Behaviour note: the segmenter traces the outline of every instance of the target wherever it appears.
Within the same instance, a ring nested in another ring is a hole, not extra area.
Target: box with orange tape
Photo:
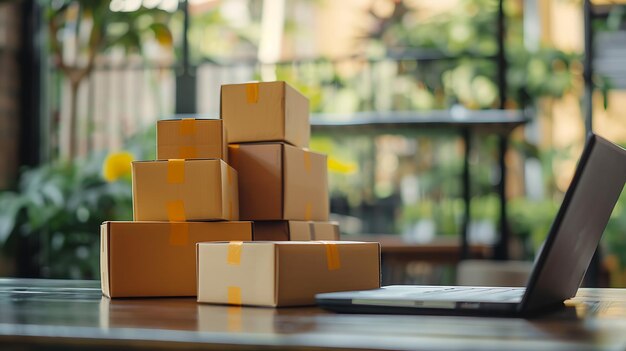
[[[163,160],[172,159],[222,159],[227,162],[227,146],[226,133],[222,120],[185,118],[181,119],[159,120],[157,123],[157,159]]]
[[[338,222],[302,221],[253,221],[254,230],[253,235],[253,241],[297,241],[324,240],[333,241],[340,240],[340,232]]]
[[[235,305],[276,306],[288,306],[311,305],[315,303],[314,297],[316,293],[379,288],[380,284],[380,247],[378,243],[365,242],[321,241],[286,241],[244,242],[201,243],[197,244],[198,302]]]
[[[165,161],[136,161],[132,163],[132,174],[133,208],[134,220],[141,221],[186,221],[209,220],[239,220],[238,185],[237,172],[229,166],[222,160],[214,159],[197,159],[187,160],[173,159]]]
[[[284,82],[279,81],[275,82],[269,82],[221,85],[221,115],[228,133],[229,143],[276,141],[283,141],[299,147],[307,147],[310,139],[309,104],[308,99],[295,89]]]
[[[247,220],[287,220],[310,221],[327,221],[329,214],[327,159],[325,155],[304,150],[282,143],[259,143],[255,144],[235,144],[229,145],[229,157],[231,166],[236,169],[239,177],[239,192],[240,218]]]
[[[191,296],[196,296],[196,271],[195,246],[197,242],[235,240],[252,240],[252,222],[104,222],[101,227],[101,282],[103,294],[109,297]]]

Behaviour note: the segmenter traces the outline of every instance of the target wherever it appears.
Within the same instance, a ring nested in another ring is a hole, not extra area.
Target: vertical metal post
[[[469,163],[471,144],[470,132],[468,128],[462,129],[462,135],[464,142],[464,155],[463,164],[462,185],[464,205],[464,213],[461,243],[461,259],[469,259],[469,227],[471,212],[470,208],[471,200],[470,168]]]
[[[182,55],[183,71],[189,71],[189,50],[188,33],[190,22],[189,9],[189,5],[188,0],[182,1],[184,19],[183,26]]]
[[[583,63],[584,69],[583,75],[585,86],[584,99],[583,103],[584,107],[585,129],[587,135],[593,130],[593,122],[592,117],[593,109],[593,105],[592,101],[593,97],[593,83],[592,79],[593,71],[592,63],[593,57],[593,42],[592,19],[592,15],[591,0],[584,0],[583,5],[584,29],[584,59]]]
[[[21,165],[35,166],[41,162],[40,137],[40,112],[38,108],[40,99],[41,78],[40,69],[41,65],[40,58],[40,53],[42,49],[39,45],[38,37],[41,25],[41,12],[39,3],[27,1],[21,3],[21,43],[18,55],[20,64],[20,104],[19,108],[20,114],[20,153],[19,157]]]
[[[593,17],[591,0],[583,0],[583,7],[584,33],[584,57],[583,62],[584,70],[583,74],[584,82],[584,93],[583,102],[585,131],[587,135],[593,132],[593,94],[594,88],[592,79],[593,75],[593,34],[592,21]],[[597,287],[600,285],[601,265],[601,251],[599,246],[596,250],[586,274],[583,283],[585,287]]]
[[[14,116],[19,119],[19,165],[35,166],[41,163],[41,119],[40,115],[41,79],[40,62],[42,47],[38,39],[41,27],[42,12],[39,3],[35,1],[24,1],[14,6],[19,7],[20,23],[20,43],[18,51],[19,73],[19,115]],[[48,231],[43,229],[40,235],[27,237],[19,235],[17,240],[16,257],[16,273],[18,277],[41,277],[42,267],[34,257],[42,258],[44,265],[48,260],[47,250],[49,246]]]
[[[494,258],[504,260],[509,258],[508,246],[509,244],[509,237],[507,217],[506,194],[506,167],[505,158],[508,145],[508,134],[503,134],[498,137],[498,149],[499,153],[498,158],[500,173],[500,181],[498,185],[498,190],[500,201],[500,218],[499,222],[500,232],[500,238],[495,248]],[[499,0],[498,4],[497,25],[497,38],[498,50],[497,57],[498,85],[500,101],[499,108],[503,111],[506,106],[507,92],[507,83],[506,78],[507,66],[505,42],[506,31],[505,24],[505,17],[503,5],[503,0]]]
[[[183,26],[182,55],[182,71],[177,73],[176,82],[176,90],[175,113],[178,114],[188,114],[196,112],[196,78],[190,64],[189,49],[188,32],[190,24],[189,5],[189,0],[185,0],[181,2],[184,16]]]
[[[498,160],[500,172],[500,181],[498,185],[498,190],[500,201],[500,219],[499,223],[500,231],[500,239],[496,246],[494,254],[494,258],[500,260],[507,260],[509,257],[509,235],[507,215],[506,196],[506,179],[507,175],[506,168],[506,151],[508,147],[508,135],[500,135],[498,138],[498,147],[499,149]]]

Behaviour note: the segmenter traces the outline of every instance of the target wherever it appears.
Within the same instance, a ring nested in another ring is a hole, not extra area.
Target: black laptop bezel
[[[586,144],[569,187],[564,196],[563,201],[556,215],[551,228],[544,244],[544,248],[540,253],[526,285],[526,291],[521,302],[520,311],[533,313],[531,312],[545,309],[555,305],[561,305],[565,299],[574,297],[590,265],[587,264],[584,271],[580,273],[580,279],[575,287],[568,292],[564,292],[562,298],[552,298],[548,295],[537,290],[543,271],[547,265],[548,258],[555,255],[552,251],[559,249],[554,247],[568,210],[577,191],[582,191],[579,187],[581,180],[594,152],[600,153],[596,157],[601,158],[612,149],[623,157],[626,156],[626,150],[597,135],[589,133]],[[606,223],[596,242],[595,251],[600,242],[603,232],[606,228]],[[617,194],[616,202],[621,194]],[[600,147],[605,149],[595,151]],[[587,260],[591,261],[590,255]],[[538,294],[543,296],[534,296]]]
[[[520,303],[520,312],[533,311],[529,303],[532,295],[535,291],[541,274],[551,251],[554,250],[554,243],[556,240],[558,232],[563,222],[567,210],[571,202],[584,170],[589,160],[593,150],[596,146],[597,140],[596,134],[590,133],[571,182],[565,194],[561,205],[553,221],[542,249],[535,263],[526,286],[526,291]],[[546,301],[545,305],[540,307],[547,307],[557,305],[562,305],[564,301]]]

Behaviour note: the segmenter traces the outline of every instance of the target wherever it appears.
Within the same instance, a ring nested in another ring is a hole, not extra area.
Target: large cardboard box
[[[253,224],[254,231],[253,236],[253,241],[298,241],[321,240],[335,241],[340,240],[340,232],[338,223],[334,222],[298,221],[255,221]]]
[[[315,303],[314,297],[316,293],[379,288],[380,284],[380,248],[378,243],[354,242],[285,241],[281,242],[260,242],[201,243],[197,244],[198,272],[198,302],[237,305],[282,306],[311,305]]]
[[[208,160],[201,159],[187,160],[174,159],[165,161],[137,161],[132,163],[132,176],[133,205],[134,221],[185,221],[208,220],[238,220],[239,216],[237,172],[221,160],[214,159]]]
[[[100,258],[102,291],[105,296],[112,297],[186,296],[196,296],[196,243],[210,241],[237,240],[252,240],[252,222],[104,222],[101,227],[101,249]]]
[[[258,144],[235,144],[229,146],[229,158],[232,166],[237,170],[239,178],[239,193],[240,215],[242,219],[251,220],[284,220],[327,221],[329,214],[328,185],[327,166],[326,156],[297,148],[283,143],[260,143]]]
[[[222,159],[227,162],[227,143],[225,129],[221,120],[185,118],[183,119],[159,120],[157,123],[157,159],[165,160],[170,159],[212,159],[210,158]]]
[[[228,134],[229,143],[276,141],[284,141],[299,147],[307,147],[310,139],[309,106],[308,99],[302,95],[296,90],[284,82],[273,82],[221,85],[221,117],[224,121]]]

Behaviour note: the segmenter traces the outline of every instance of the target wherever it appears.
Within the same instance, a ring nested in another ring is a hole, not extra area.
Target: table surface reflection
[[[581,289],[577,297],[568,302],[569,308],[541,318],[533,319],[470,317],[361,315],[343,315],[330,313],[314,307],[277,309],[246,307],[234,307],[199,304],[192,298],[134,299],[109,299],[101,296],[98,281],[0,279],[0,350],[51,349],[194,349],[348,349],[451,350],[626,350],[626,289]]]

